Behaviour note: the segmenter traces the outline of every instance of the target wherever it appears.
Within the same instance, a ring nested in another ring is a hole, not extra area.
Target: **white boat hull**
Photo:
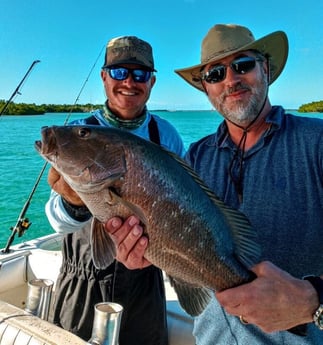
[[[28,282],[33,279],[48,279],[56,281],[61,263],[61,236],[58,234],[52,234],[18,245],[13,246],[8,254],[0,253],[0,345],[11,345],[18,344],[14,339],[20,334],[19,345],[29,344],[30,345],[47,344],[64,345],[65,343],[61,341],[62,333],[66,339],[70,339],[69,344],[87,344],[83,340],[68,332],[46,321],[40,319],[25,312],[26,301],[28,289]],[[165,284],[167,299],[167,312],[169,335],[169,345],[191,345],[195,344],[192,334],[193,323],[193,319],[182,310],[178,303],[176,295],[166,279]]]

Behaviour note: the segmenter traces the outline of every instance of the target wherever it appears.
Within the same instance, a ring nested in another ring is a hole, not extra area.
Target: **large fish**
[[[209,302],[211,292],[233,287],[252,280],[253,276],[249,269],[260,260],[260,250],[256,240],[256,234],[243,214],[228,207],[216,197],[181,159],[152,143],[122,130],[96,126],[55,126],[42,129],[42,141],[36,141],[35,145],[40,154],[61,174],[69,185],[76,191],[93,215],[92,232],[92,254],[95,265],[99,268],[104,268],[114,260],[116,253],[115,245],[102,225],[113,216],[127,217],[133,214],[139,217],[150,242],[144,256],[152,263],[165,271],[170,278],[182,306],[190,315],[199,315]]]

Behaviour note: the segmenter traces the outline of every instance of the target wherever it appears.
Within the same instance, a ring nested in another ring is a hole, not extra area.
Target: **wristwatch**
[[[313,320],[316,326],[321,330],[323,330],[323,279],[317,276],[309,275],[311,276],[307,276],[303,277],[304,280],[308,280],[313,286],[317,292],[319,297],[319,301],[320,305],[313,315]]]

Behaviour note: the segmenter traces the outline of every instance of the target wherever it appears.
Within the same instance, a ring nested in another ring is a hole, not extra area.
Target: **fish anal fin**
[[[169,277],[170,284],[174,289],[177,295],[179,303],[184,310],[190,315],[194,317],[202,313],[207,306],[211,299],[212,291],[206,288],[193,286],[175,279],[171,277]]]
[[[93,217],[91,229],[91,238],[92,256],[93,262],[95,267],[99,269],[103,269],[107,267],[112,264],[116,256],[116,249],[115,245],[113,241],[107,232],[104,228],[104,224]]]

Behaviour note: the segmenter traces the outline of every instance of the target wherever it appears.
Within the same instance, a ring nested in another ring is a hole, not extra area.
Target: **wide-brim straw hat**
[[[256,50],[269,59],[270,71],[269,80],[269,84],[273,83],[281,73],[285,65],[288,54],[288,40],[286,34],[282,31],[277,31],[256,40],[251,32],[248,28],[242,26],[231,24],[217,24],[211,28],[203,40],[201,48],[201,63],[191,67],[175,70],[184,80],[201,91],[204,91],[201,80],[201,71],[205,65],[215,62],[240,51],[252,50]]]

